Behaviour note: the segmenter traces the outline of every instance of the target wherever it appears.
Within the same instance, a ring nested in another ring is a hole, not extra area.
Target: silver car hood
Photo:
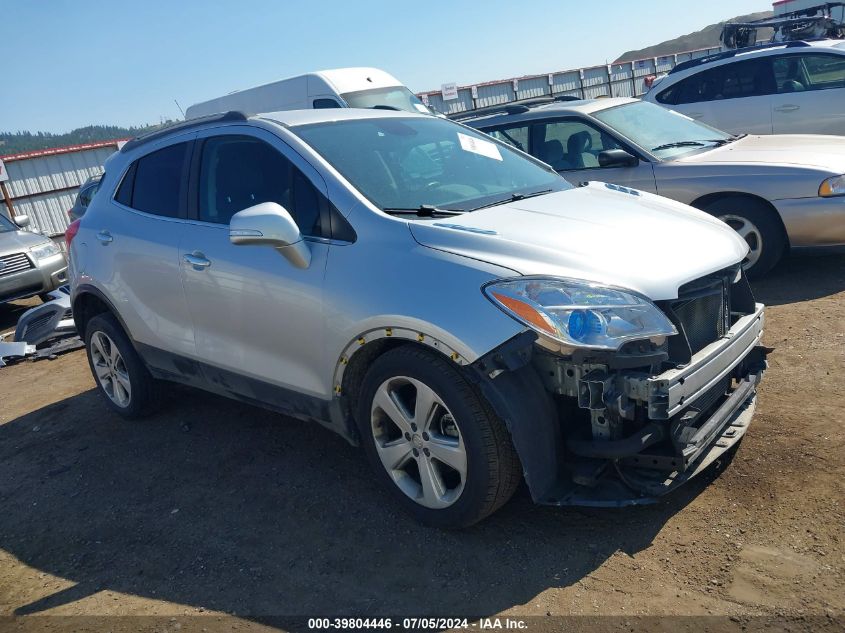
[[[47,242],[50,240],[42,235],[26,231],[19,230],[12,232],[4,232],[0,233],[0,255],[3,255],[20,252],[25,252],[30,248]]]
[[[747,244],[729,227],[713,217],[682,204],[644,192],[625,193],[612,190],[604,183],[592,183],[587,186],[510,203],[458,216],[430,221],[409,222],[412,235],[422,245],[502,266],[524,275],[547,275],[583,279],[633,289],[654,300],[676,298],[679,285],[740,262],[748,250]]]
[[[841,174],[845,173],[845,138],[838,136],[810,135],[767,135],[765,136],[748,136],[718,148],[677,159],[675,162],[684,163],[734,164],[738,163],[755,164],[801,166]]]

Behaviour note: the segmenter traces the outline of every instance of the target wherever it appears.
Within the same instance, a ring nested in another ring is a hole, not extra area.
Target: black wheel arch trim
[[[538,503],[548,496],[560,479],[565,448],[554,402],[531,363],[537,333],[526,331],[512,338],[478,359],[467,368],[471,379],[499,417],[504,421],[522,465],[524,476],[533,500]]]
[[[116,319],[137,351],[138,347],[124,321],[120,313],[117,309],[112,301],[98,288],[90,284],[83,284],[78,286],[72,300],[72,315],[78,332],[84,339],[84,327],[81,328],[79,312],[76,307],[79,301],[86,295],[92,295],[105,304]]]

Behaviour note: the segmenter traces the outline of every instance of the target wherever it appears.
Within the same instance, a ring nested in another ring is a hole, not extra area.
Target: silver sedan
[[[743,265],[750,276],[760,276],[772,268],[787,250],[845,245],[845,137],[812,135],[732,135],[652,104],[625,97],[527,106],[512,105],[502,110],[485,112],[464,122],[543,160],[573,183],[596,180],[659,194],[706,211],[729,223],[751,247]]]

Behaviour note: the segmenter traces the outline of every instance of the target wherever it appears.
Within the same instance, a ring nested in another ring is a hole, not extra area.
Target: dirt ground
[[[722,614],[739,621],[756,615],[823,616],[841,624],[845,601],[845,256],[789,259],[754,288],[758,298],[769,305],[765,343],[775,348],[762,387],[755,421],[731,463],[694,481],[658,505],[615,510],[534,507],[524,489],[502,510],[478,526],[458,533],[422,528],[400,512],[380,490],[358,451],[327,430],[200,392],[177,389],[161,413],[141,423],[126,423],[109,412],[97,395],[82,350],[51,361],[27,362],[0,369],[0,615],[216,615],[249,627],[269,615],[411,615]],[[0,332],[12,327],[23,305],[0,307]]]

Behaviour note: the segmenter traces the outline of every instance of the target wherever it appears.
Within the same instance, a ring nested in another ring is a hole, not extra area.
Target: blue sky
[[[314,0],[307,2],[260,0],[217,1],[179,0],[0,0],[0,77],[0,130],[37,130],[60,132],[91,123],[126,125],[150,123],[179,116],[174,98],[185,108],[191,103],[301,72],[343,66],[377,66],[395,75],[414,91],[437,89],[443,83],[454,81],[463,84],[605,63],[625,52],[694,31],[719,20],[772,7],[769,2],[752,0],[605,0],[601,1],[523,0],[452,1]]]

